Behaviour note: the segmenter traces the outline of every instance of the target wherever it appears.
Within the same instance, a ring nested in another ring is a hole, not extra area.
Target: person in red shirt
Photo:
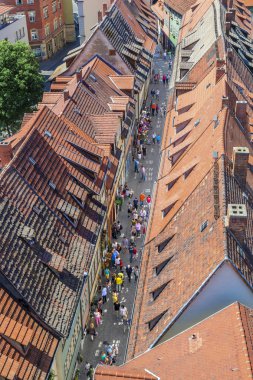
[[[151,197],[149,194],[146,200],[148,204],[149,208],[151,204]]]

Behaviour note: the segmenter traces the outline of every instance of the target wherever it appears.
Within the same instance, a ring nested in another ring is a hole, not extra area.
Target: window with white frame
[[[28,12],[29,20],[32,24],[33,21],[34,23],[36,19],[36,12],[34,11],[30,11]]]
[[[48,18],[49,14],[48,16],[48,7],[44,7],[43,9],[43,13],[44,19]]]
[[[57,5],[56,1],[53,1],[52,4],[52,11],[54,14],[57,10]]]
[[[58,27],[58,20],[56,17],[54,20],[54,29],[55,31]]]
[[[59,24],[61,27],[62,23],[62,17],[60,15],[59,20]]]
[[[27,0],[27,4],[34,4],[34,0]]]
[[[34,40],[38,40],[38,30],[33,29],[32,31],[31,29],[31,39]]]
[[[45,34],[47,37],[50,33],[50,27],[48,23],[45,27]]]

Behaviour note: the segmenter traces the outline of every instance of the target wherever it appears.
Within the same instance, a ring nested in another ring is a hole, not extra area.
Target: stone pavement
[[[117,320],[114,311],[111,295],[110,293],[107,302],[103,307],[102,324],[97,328],[98,335],[92,342],[89,335],[85,336],[83,348],[81,354],[84,359],[80,369],[79,379],[86,379],[85,371],[84,367],[86,362],[91,363],[94,367],[99,363],[101,351],[105,350],[103,342],[105,341],[118,346],[119,353],[116,361],[116,365],[122,364],[125,358],[129,333],[129,331],[123,332],[123,326],[122,322]],[[147,177],[145,182],[140,182],[140,174],[134,173],[134,166],[132,162],[131,163],[127,177],[127,183],[130,189],[134,189],[134,194],[139,200],[139,195],[143,190],[146,195],[151,194],[151,198],[154,184],[157,178],[160,160],[160,146],[156,144],[147,145],[147,155],[145,159],[140,162],[146,169],[146,175]],[[168,72],[168,61],[162,60],[158,53],[154,60],[154,70],[160,73],[160,80],[159,84],[150,84],[149,95],[146,104],[149,105],[151,99],[150,94],[151,88],[160,89],[160,96],[159,107],[163,104],[167,104],[168,86],[164,86],[162,80],[162,74]],[[125,284],[119,296],[120,303],[127,306],[129,318],[131,318],[135,299],[136,285],[133,278],[130,284],[125,274]],[[131,235],[131,218],[128,218],[127,209],[128,200],[123,203],[122,209],[119,213],[118,218],[123,226],[123,232],[129,239]],[[152,135],[153,131],[162,136],[165,119],[159,112],[158,116],[152,117],[152,129],[149,133],[149,137],[152,141]],[[142,248],[144,243],[144,237],[136,238],[138,254],[137,260],[132,262],[132,266],[140,265]],[[120,255],[125,266],[130,263],[129,258],[129,253]],[[121,244],[122,237],[116,240]]]

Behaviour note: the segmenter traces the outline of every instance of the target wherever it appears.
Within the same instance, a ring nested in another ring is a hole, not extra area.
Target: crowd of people
[[[139,276],[138,255],[139,257],[137,239],[145,237],[152,200],[151,195],[144,192],[137,194],[126,183],[118,188],[115,202],[117,207],[117,211],[122,211],[123,204],[127,205],[126,209],[130,227],[129,236],[119,219],[113,223],[111,234],[112,242],[105,257],[98,300],[95,302],[91,311],[89,327],[87,327],[87,331],[92,341],[98,334],[97,328],[101,325],[105,316],[104,311],[108,301],[112,301],[114,319],[123,329],[124,334],[131,324],[131,317],[125,304],[124,293],[126,293],[121,291],[125,288],[125,280],[129,283],[138,281]],[[160,144],[161,140],[160,134],[155,132],[152,127],[153,116],[158,115],[160,110],[161,117],[165,117],[166,113],[166,107],[164,102],[159,107],[160,95],[159,88],[152,88],[150,106],[145,108],[141,114],[133,140],[132,152],[132,156],[134,172],[140,176],[140,181],[146,181],[146,175],[145,160],[147,156],[147,146],[151,144]],[[111,365],[117,362],[118,349],[116,345],[105,342],[105,348],[100,350],[100,363],[107,365]],[[172,66],[172,62],[169,58],[168,72],[163,74],[161,78],[159,73],[153,72],[153,83],[156,84],[161,81],[165,86],[169,84]],[[94,370],[92,366],[86,369],[91,372]]]

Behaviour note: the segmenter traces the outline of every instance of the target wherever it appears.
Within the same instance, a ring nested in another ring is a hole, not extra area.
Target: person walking
[[[103,304],[107,302],[107,287],[105,286],[103,286],[102,290],[102,294]]]
[[[95,371],[92,365],[90,365],[90,368],[88,370],[86,376],[87,374],[87,380],[93,380],[94,378],[94,371]]]
[[[142,192],[139,197],[140,202],[140,206],[143,206],[144,202],[146,197],[144,193]]]
[[[122,241],[122,251],[124,255],[127,251],[129,244],[128,238],[125,236]]]
[[[137,237],[140,237],[141,228],[141,224],[138,220],[135,227],[136,229]]]
[[[139,277],[139,270],[138,266],[135,266],[133,269],[134,277],[136,283]]]
[[[142,179],[145,183],[146,179],[146,170],[144,166],[142,164],[141,169],[141,181]]]
[[[154,131],[152,135],[153,144],[157,143],[156,142],[156,134]]]
[[[114,309],[117,319],[119,318],[120,304],[119,300],[117,299],[115,303],[114,304]]]
[[[131,263],[132,263],[133,257],[133,253],[134,247],[131,245],[129,248],[130,262]]]
[[[152,116],[154,116],[155,115],[156,105],[153,101],[151,108],[152,110]]]
[[[126,272],[128,277],[129,283],[131,282],[132,266],[131,268],[130,263],[126,268]]]
[[[159,96],[160,92],[158,88],[156,91],[156,100],[160,101],[159,100]]]
[[[128,311],[126,307],[127,306],[122,305],[120,309],[120,315],[122,319],[123,323],[124,332],[125,334],[126,329],[128,326]]]
[[[116,257],[115,261],[115,265],[117,269],[120,269],[120,259],[121,261],[120,256],[119,256],[117,257]]]
[[[156,139],[157,144],[160,144],[161,138],[159,134],[157,134]]]
[[[98,309],[98,307],[94,313],[94,316],[97,328],[101,323],[102,321],[101,314]]]
[[[146,151],[146,146],[143,146],[142,151],[143,155],[143,159],[145,159],[147,150]]]
[[[134,208],[137,210],[138,208],[138,200],[136,196],[133,201]]]
[[[110,274],[110,270],[107,266],[104,271],[105,276],[106,280],[109,280]]]
[[[166,77],[166,85],[168,85],[169,79],[169,74],[167,74]]]
[[[167,56],[167,54],[165,50],[163,54],[164,60],[166,60]]]
[[[151,202],[151,197],[152,196],[148,195],[147,200],[148,207],[150,208]]]
[[[134,159],[134,171],[135,173],[139,173],[139,161],[136,159]]]
[[[163,74],[162,81],[163,79],[163,83],[165,86],[166,82],[166,74]]]
[[[119,292],[121,291],[122,283],[123,283],[122,278],[118,275],[117,275],[115,280],[116,286],[116,291]]]
[[[156,107],[156,115],[158,115],[159,111],[159,106],[157,102]]]
[[[118,301],[118,293],[114,291],[113,290],[112,297],[113,304],[116,304],[114,303]]]
[[[142,156],[141,150],[140,149],[137,154],[139,162],[140,160],[141,162]]]
[[[94,323],[90,323],[90,325],[88,329],[88,333],[90,334],[91,341],[95,340],[94,339],[94,338],[97,334]]]

